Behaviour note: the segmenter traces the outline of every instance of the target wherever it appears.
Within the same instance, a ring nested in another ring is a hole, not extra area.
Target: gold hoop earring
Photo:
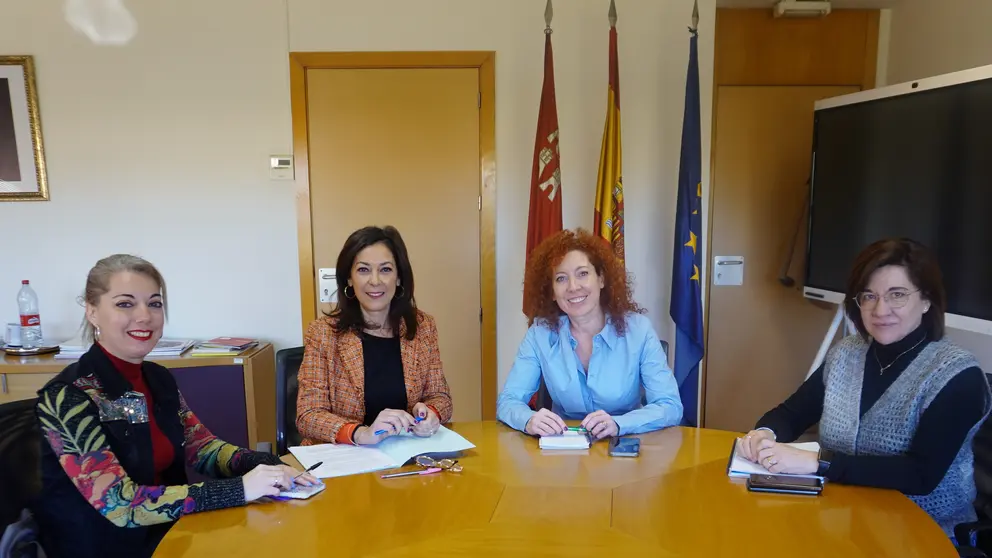
[[[99,340],[100,334],[100,330],[99,326],[95,326],[94,339],[95,340]]]
[[[354,299],[356,296],[354,289],[351,285],[347,285],[344,289],[344,294],[346,298],[350,299]],[[348,289],[349,288],[353,289],[352,290],[351,294],[349,296]]]

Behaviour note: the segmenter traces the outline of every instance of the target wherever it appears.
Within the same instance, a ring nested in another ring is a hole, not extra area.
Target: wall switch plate
[[[336,279],[336,268],[318,268],[319,297],[321,303],[328,303],[337,304],[338,289]]]
[[[269,167],[270,179],[277,180],[294,180],[293,157],[290,155],[270,155]]]

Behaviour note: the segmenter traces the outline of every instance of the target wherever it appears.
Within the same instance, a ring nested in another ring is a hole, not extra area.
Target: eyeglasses
[[[436,460],[426,455],[416,456],[416,463],[420,466],[426,468],[438,468],[456,473],[461,472],[463,469],[457,460],[447,459]]]
[[[894,308],[902,308],[908,303],[912,294],[919,292],[919,289],[914,291],[900,290],[890,291],[880,297],[876,294],[871,292],[864,292],[859,294],[853,298],[860,309],[871,309],[876,306],[880,298],[884,300],[889,307]]]

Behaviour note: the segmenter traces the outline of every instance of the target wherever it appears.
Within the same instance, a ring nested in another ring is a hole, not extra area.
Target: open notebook
[[[729,477],[748,477],[752,474],[771,474],[763,465],[749,461],[739,454],[738,447],[741,439],[737,437],[733,445],[731,455],[728,462],[727,473]],[[793,446],[798,449],[809,451],[819,451],[819,444],[816,442],[806,442],[804,443],[790,443],[785,445]],[[802,475],[779,473],[778,474],[784,476],[818,478],[824,478],[814,474]]]
[[[442,425],[433,436],[425,438],[413,436],[395,436],[387,438],[374,446],[356,446],[344,444],[325,444],[289,447],[289,450],[305,469],[317,464],[322,463],[311,473],[318,478],[327,478],[364,473],[400,467],[413,457],[424,454],[450,454],[474,448],[473,444],[455,432]]]

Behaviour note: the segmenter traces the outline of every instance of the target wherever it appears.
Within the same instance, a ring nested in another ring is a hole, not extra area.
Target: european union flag
[[[674,255],[670,314],[676,326],[674,373],[679,386],[681,400],[684,408],[683,424],[697,425],[699,365],[704,352],[701,292],[701,164],[700,96],[696,29],[690,29],[691,36],[682,137],[674,244]]]

